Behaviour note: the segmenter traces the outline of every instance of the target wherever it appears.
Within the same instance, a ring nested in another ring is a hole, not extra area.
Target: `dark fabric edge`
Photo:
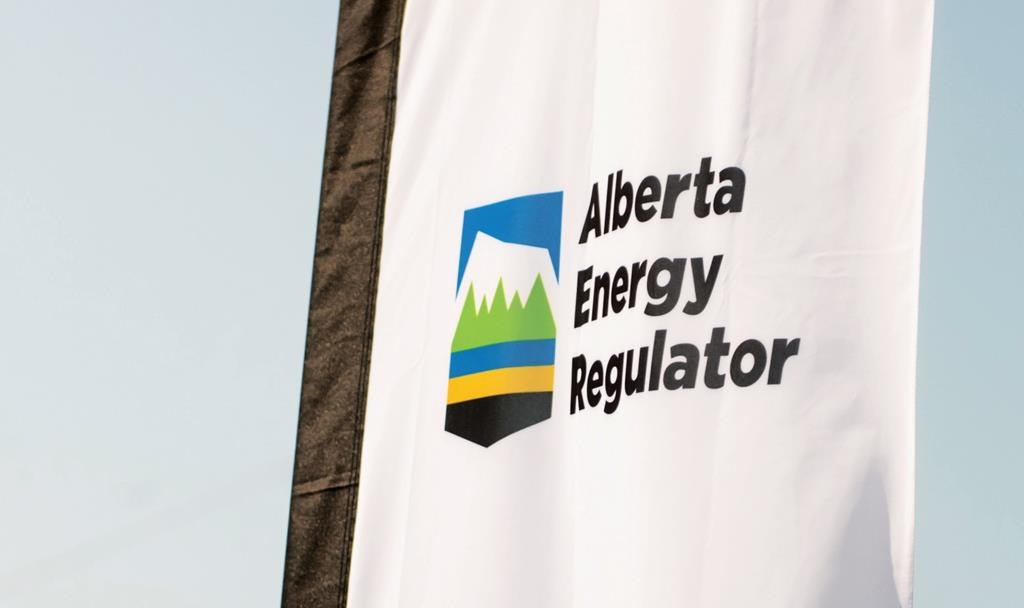
[[[331,89],[309,307],[307,331],[281,606],[346,606],[353,545],[365,409],[391,139],[393,135],[401,27],[405,0],[349,0],[341,2]]]

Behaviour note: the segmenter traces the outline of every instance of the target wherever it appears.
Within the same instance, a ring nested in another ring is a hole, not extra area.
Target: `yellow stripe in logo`
[[[554,365],[504,368],[486,371],[450,379],[448,386],[448,403],[452,404],[490,396],[518,393],[537,392],[552,392],[554,377]]]

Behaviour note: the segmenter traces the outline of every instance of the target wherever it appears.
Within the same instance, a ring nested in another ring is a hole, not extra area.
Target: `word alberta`
[[[635,189],[630,181],[623,182],[623,171],[608,175],[605,192],[603,218],[601,207],[601,197],[598,183],[593,184],[588,210],[579,241],[583,245],[591,237],[596,238],[613,231],[625,228],[632,217],[641,222],[646,222],[658,216],[662,219],[671,219],[675,216],[677,201],[685,193],[693,189],[693,215],[698,218],[708,217],[713,209],[715,216],[742,212],[746,180],[745,173],[739,167],[729,167],[722,170],[716,182],[716,172],[711,170],[712,157],[704,157],[696,174],[671,174],[666,177],[664,187],[657,176],[647,176],[640,181]],[[715,187],[712,199],[707,198],[711,186]]]
[[[781,384],[786,364],[799,353],[801,338],[776,338],[766,342],[752,338],[727,341],[727,328],[718,326],[699,345],[686,340],[667,344],[668,329],[657,329],[647,344],[594,360],[581,353],[572,358],[570,392],[570,414],[601,406],[607,415],[616,412],[623,397],[661,390],[724,389],[728,384],[742,389],[760,383],[769,386]],[[622,332],[609,317],[641,313],[652,318],[672,315],[687,318],[722,308],[708,306],[718,292],[730,286],[719,277],[728,277],[726,256],[720,252],[705,256],[679,257],[668,251],[658,256],[604,268],[586,267],[577,272],[574,323],[576,330]],[[673,219],[684,194],[692,191],[692,217],[700,221],[743,212],[746,176],[740,167],[726,167],[715,173],[711,157],[705,157],[695,173],[669,174],[664,182],[655,176],[644,177],[635,188],[619,171],[607,177],[603,206],[599,183],[594,184],[580,239],[580,245],[614,231],[628,228],[632,218],[641,224],[656,218]]]

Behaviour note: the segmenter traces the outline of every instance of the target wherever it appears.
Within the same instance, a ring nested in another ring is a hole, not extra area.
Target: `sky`
[[[0,607],[273,606],[279,602],[311,265],[337,12],[337,0],[166,1],[4,0],[0,10],[0,401]],[[1024,126],[1023,37],[1024,5],[1014,1],[937,2],[922,258],[918,386],[917,607],[1024,606],[1024,442],[1019,439],[1024,420],[1018,383],[1024,328],[1021,318],[1024,208],[1015,189]]]
[[[156,1],[0,1],[0,330],[0,607],[274,606],[279,604],[315,226],[338,7],[336,0]]]
[[[936,3],[924,209],[919,329],[916,590],[916,608],[999,607],[1024,606],[1024,454],[1024,402],[1020,388],[1024,322],[1020,316],[1024,293],[1024,237],[1024,201],[1014,185],[1021,174],[1021,143],[1024,139],[1024,72],[1019,68],[1024,46],[1019,27],[1024,20],[1024,3],[1008,1],[963,2],[940,0]]]

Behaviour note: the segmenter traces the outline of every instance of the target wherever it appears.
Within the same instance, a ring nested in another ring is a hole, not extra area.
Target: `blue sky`
[[[9,0],[0,4],[0,252],[0,482],[0,606],[37,607],[80,605],[147,606],[277,606],[281,581],[305,322],[337,7],[335,0],[152,1]],[[1008,1],[950,2],[937,4],[926,188],[919,359],[917,607],[1024,606],[1024,486],[1019,344],[1024,343],[1021,315],[1024,208],[1016,188],[1024,129],[1024,89],[1018,58],[1024,57],[1024,5]]]
[[[918,508],[916,556],[918,608],[981,606],[1001,607],[1024,606],[1024,587],[1019,583],[1024,564],[1024,412],[1020,386],[1024,322],[1021,317],[1024,208],[1016,182],[1021,173],[1020,141],[1024,141],[1024,82],[1018,60],[1024,55],[1024,39],[1018,29],[1024,18],[1024,4],[1004,1],[958,2],[940,0],[936,6],[922,257],[918,386]]]
[[[306,314],[337,11],[336,0],[215,2],[46,1],[0,2],[0,276],[4,279],[0,336],[0,478],[0,606],[272,606],[279,601]]]

